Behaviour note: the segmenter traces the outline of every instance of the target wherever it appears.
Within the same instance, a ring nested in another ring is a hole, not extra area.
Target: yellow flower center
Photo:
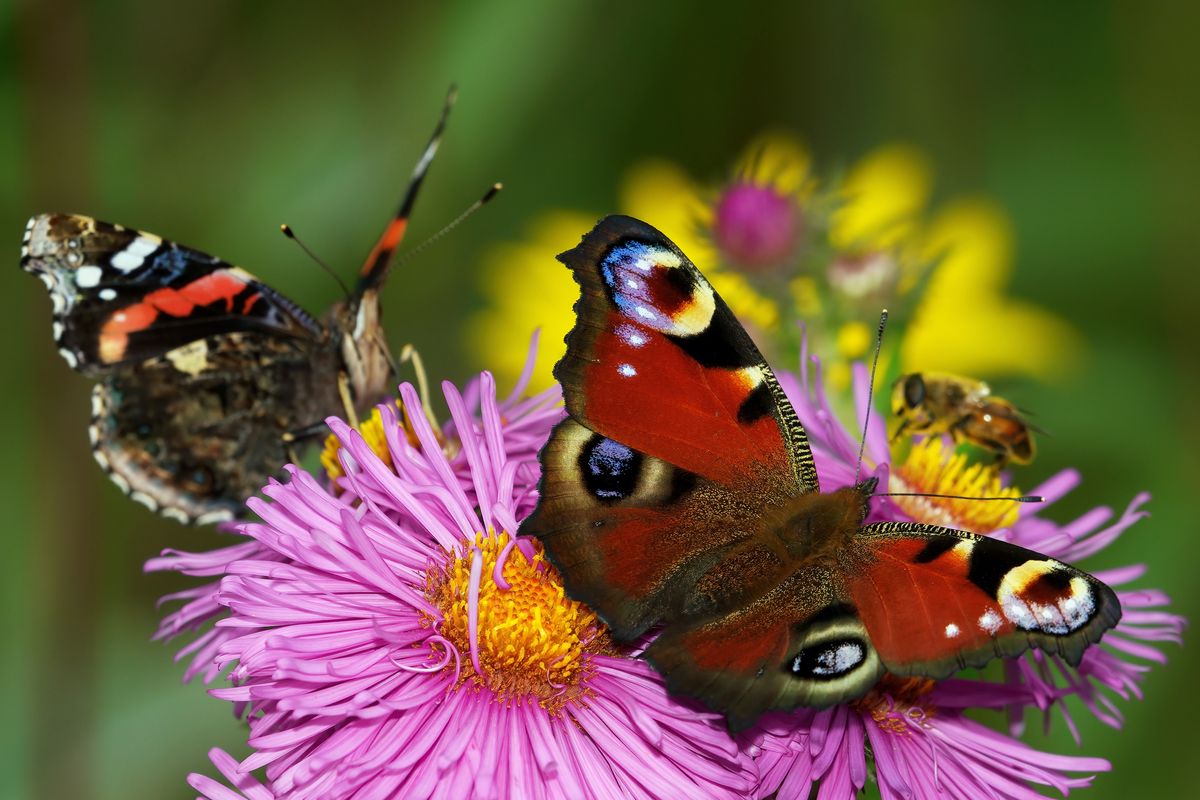
[[[478,686],[486,686],[504,703],[533,700],[552,712],[584,696],[591,654],[608,651],[609,641],[601,622],[587,606],[566,597],[558,574],[544,559],[539,543],[532,563],[515,548],[504,561],[503,578],[509,588],[499,587],[493,577],[497,559],[510,541],[508,532],[497,535],[477,534],[473,547],[450,554],[449,564],[432,568],[427,575],[427,596],[442,614],[439,632],[461,653],[461,684],[469,681]],[[474,668],[471,655],[470,612],[472,603],[471,580],[473,561],[479,573],[476,637],[479,671]]]
[[[994,497],[1016,498],[1021,495],[1016,487],[1003,487],[996,466],[976,463],[968,466],[966,455],[954,453],[941,437],[930,437],[913,444],[907,459],[892,471],[888,490],[895,492],[912,492],[963,496],[967,498]],[[1013,525],[1018,517],[1018,502],[928,497],[893,497],[893,501],[915,521],[981,533],[987,533]]]
[[[869,714],[881,729],[897,735],[909,735],[911,731],[910,722],[924,727],[936,713],[936,708],[927,702],[927,696],[935,686],[935,681],[918,677],[900,677],[886,673],[875,686],[863,697],[852,702],[851,706],[862,713]]]
[[[372,452],[381,459],[386,466],[392,467],[391,454],[384,431],[384,423],[378,407],[373,407],[369,418],[358,424],[357,429]],[[323,450],[320,456],[320,462],[332,482],[345,475],[337,456],[341,446],[336,436],[330,434],[325,441]],[[402,404],[397,399],[396,404],[400,426],[405,433],[409,444],[415,448],[419,448],[420,444]],[[443,441],[440,431],[435,427],[435,434],[445,450],[448,444]]]

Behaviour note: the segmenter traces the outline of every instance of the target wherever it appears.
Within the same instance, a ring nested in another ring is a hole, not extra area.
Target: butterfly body
[[[151,234],[77,215],[47,214],[29,220],[21,250],[21,267],[43,281],[52,301],[54,339],[67,365],[98,381],[92,396],[91,445],[96,460],[123,492],[153,511],[185,523],[206,524],[231,519],[243,512],[243,503],[295,456],[294,443],[320,427],[326,417],[369,406],[384,396],[391,385],[392,361],[381,326],[379,292],[445,123],[449,100],[398,210],[361,270],[357,289],[332,307],[322,322],[249,273],[222,260]]]
[[[1084,572],[1019,547],[960,531],[909,522],[865,524],[876,480],[821,493],[806,433],[770,368],[722,300],[687,258],[656,229],[628,217],[608,217],[561,258],[582,288],[565,356],[556,367],[569,417],[556,427],[540,456],[543,467],[539,504],[519,531],[540,538],[569,595],[588,603],[623,642],[662,628],[643,654],[665,677],[670,691],[700,698],[738,728],[770,709],[829,705],[865,695],[885,672],[938,678],[1037,646],[1077,664],[1084,649],[1119,619],[1119,604],[1110,589]]]

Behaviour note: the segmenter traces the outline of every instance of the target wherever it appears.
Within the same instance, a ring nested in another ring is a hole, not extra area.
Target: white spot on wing
[[[75,274],[75,282],[78,287],[85,288],[91,288],[98,285],[103,275],[103,271],[100,267],[93,265],[86,265],[79,268]]]
[[[131,500],[144,506],[153,512],[157,511],[159,506],[158,502],[148,494],[140,491],[134,491],[128,495]]]
[[[71,368],[73,369],[77,367],[79,363],[78,359],[74,352],[66,348],[60,348],[59,351],[60,354]]]
[[[207,355],[208,347],[206,340],[202,339],[179,347],[167,352],[165,356],[176,370],[194,377],[200,374],[208,365]]]
[[[64,325],[55,319],[52,323],[52,334],[55,341],[59,341],[62,337],[65,331]]]
[[[622,324],[616,327],[615,332],[622,341],[632,347],[638,348],[646,344],[648,340],[646,336],[632,325]]]
[[[158,237],[147,234],[141,234],[136,238],[123,250],[113,256],[110,263],[114,268],[124,272],[128,272],[137,269],[143,264],[145,257],[161,246],[161,241]]]
[[[990,634],[995,634],[999,629],[1002,623],[1001,617],[993,610],[989,609],[979,618],[978,623],[981,629]]]
[[[117,297],[117,293],[114,289],[108,288],[100,290],[99,295],[100,299],[106,301],[111,301]]]
[[[197,517],[194,522],[198,525],[203,525],[214,524],[227,521],[233,519],[233,514],[228,510],[218,510],[205,513]]]
[[[188,515],[182,510],[177,508],[170,507],[164,508],[160,511],[161,515],[167,518],[172,519],[182,524],[188,524],[189,520]]]
[[[951,623],[946,625],[945,630],[945,636],[948,638],[954,638],[958,636],[960,632],[960,630],[956,624]]]
[[[632,365],[625,363],[618,365],[617,370],[619,374],[625,377],[632,377],[637,375],[637,370]]]

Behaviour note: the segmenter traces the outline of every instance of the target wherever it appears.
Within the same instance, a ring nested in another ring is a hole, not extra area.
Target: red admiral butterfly
[[[51,214],[32,218],[27,226],[21,251],[21,267],[44,281],[53,304],[53,335],[63,357],[72,368],[100,381],[93,389],[90,435],[95,460],[125,493],[151,510],[184,523],[206,524],[232,519],[240,513],[245,499],[260,489],[290,458],[290,441],[318,429],[325,417],[376,402],[391,387],[393,364],[381,326],[379,292],[425,176],[438,147],[453,100],[452,92],[397,211],[362,267],[355,291],[319,321],[247,272],[218,259],[153,235],[81,216]]]
[[[555,367],[570,416],[556,427],[540,455],[543,471],[539,504],[519,532],[540,538],[569,595],[590,605],[620,641],[632,641],[657,624],[663,628],[644,655],[666,678],[669,690],[699,698],[741,727],[767,710],[830,705],[863,696],[885,672],[941,679],[960,669],[1038,648],[1078,665],[1084,650],[1120,619],[1119,600],[1109,587],[1080,570],[1012,544],[956,530],[903,521],[864,525],[876,479],[822,494],[805,431],[772,371],[734,315],[688,258],[656,229],[629,217],[608,217],[561,258],[582,288],[565,356]]]

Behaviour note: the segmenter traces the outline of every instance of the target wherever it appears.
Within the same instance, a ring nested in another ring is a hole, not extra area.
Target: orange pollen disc
[[[936,714],[936,709],[927,700],[927,696],[935,686],[935,681],[919,677],[902,677],[885,674],[875,686],[863,697],[851,703],[852,708],[870,716],[881,729],[900,735],[908,735],[912,725],[925,726]]]
[[[979,533],[987,533],[1010,526],[1017,521],[1019,505],[1014,499],[1021,495],[1017,487],[1003,487],[998,470],[993,465],[969,464],[965,455],[956,453],[939,437],[930,437],[913,444],[907,459],[892,470],[888,491],[959,495],[969,498],[984,497],[1012,497],[1015,501],[937,498],[933,497],[890,497],[909,516],[916,521]]]
[[[474,547],[450,553],[447,564],[431,567],[426,576],[426,597],[441,611],[442,620],[426,620],[457,649],[462,661],[459,686],[468,683],[491,690],[502,704],[533,702],[554,713],[570,702],[581,702],[587,695],[586,680],[592,669],[590,659],[593,654],[613,652],[604,626],[587,606],[566,597],[559,574],[545,561],[540,544],[535,544],[536,552],[531,562],[517,548],[511,548],[504,562],[503,577],[509,588],[503,588],[494,581],[495,562],[511,539],[506,531],[497,535],[477,534]],[[473,558],[482,561],[478,600],[477,644],[479,672],[472,662],[469,617],[471,602],[470,584]],[[456,668],[452,658],[446,669]]]

